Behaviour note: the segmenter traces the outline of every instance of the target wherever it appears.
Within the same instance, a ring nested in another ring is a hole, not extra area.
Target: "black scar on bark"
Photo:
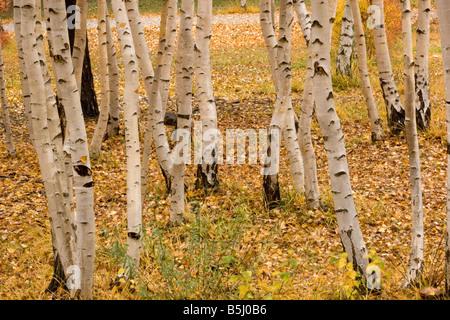
[[[263,178],[263,199],[265,207],[269,209],[270,210],[275,208],[280,204],[281,198],[281,197],[278,178],[278,174],[275,174],[271,175],[264,175]]]
[[[48,293],[52,293],[53,294],[57,292],[59,288],[62,288],[63,290],[68,291],[68,289],[66,285],[66,276],[59,256],[54,248],[53,247],[54,257],[54,266],[53,264],[54,269],[52,279],[45,291]]]
[[[74,167],[74,171],[79,175],[83,177],[87,176],[91,176],[92,175],[92,171],[91,170],[88,166],[84,165],[75,165]]]

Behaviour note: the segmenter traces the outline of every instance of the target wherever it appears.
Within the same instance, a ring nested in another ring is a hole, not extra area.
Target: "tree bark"
[[[67,16],[64,0],[49,0],[49,17],[51,25],[51,40],[53,55],[53,64],[54,72],[59,76],[56,84],[59,100],[68,119],[67,128],[71,145],[71,160],[76,202],[77,242],[77,251],[81,276],[81,297],[85,299],[92,299],[92,295],[95,252],[95,226],[93,184],[85,125],[81,106],[80,97],[73,71],[72,59],[68,48],[70,48],[66,22]]]
[[[197,94],[199,101],[200,117],[202,125],[202,153],[201,162],[197,167],[197,177],[196,186],[208,190],[214,188],[219,184],[218,177],[218,155],[217,132],[217,115],[212,84],[209,47],[210,45],[212,18],[212,0],[200,0],[198,3],[195,52],[195,73],[197,84]]]
[[[450,292],[450,174],[448,174],[450,171],[450,35],[448,31],[450,28],[450,8],[448,5],[448,1],[444,0],[435,0],[436,9],[437,9],[439,25],[443,62],[443,71],[445,84],[446,106],[447,141],[447,187],[446,212],[447,216],[446,221],[446,230],[445,237],[446,235],[445,256],[445,289],[448,295]]]
[[[356,0],[351,0],[350,6],[353,11],[354,23],[357,41],[357,50],[359,74],[361,79],[362,89],[367,107],[371,126],[371,137],[372,141],[380,141],[383,137],[382,121],[379,115],[374,98],[369,76],[369,73],[367,65],[367,56],[365,36],[360,13],[359,2]]]
[[[80,92],[83,114],[86,119],[91,118],[97,118],[99,114],[99,109],[96,96],[92,72],[89,51],[88,38],[89,37],[85,36],[84,50],[84,54],[82,56],[80,51],[78,54],[78,61],[83,57],[82,71],[81,78],[81,90]],[[71,54],[72,56],[74,47],[76,29],[73,28],[68,30],[70,42]],[[77,1],[75,0],[65,0],[66,9],[67,8],[72,5],[76,5]],[[68,11],[67,13],[68,19],[72,13]],[[78,68],[73,70],[80,70]]]
[[[339,73],[346,76],[350,76],[352,72],[352,57],[353,53],[354,33],[354,24],[351,4],[351,0],[346,0],[341,25],[341,29],[339,45],[338,51],[337,53],[336,68]]]
[[[423,208],[421,183],[420,154],[416,123],[415,100],[414,75],[414,64],[412,38],[411,13],[411,6],[409,0],[401,0],[402,6],[402,22],[403,44],[404,67],[405,89],[405,117],[406,133],[409,155],[410,178],[411,188],[412,210],[412,232],[411,253],[406,278],[403,285],[404,287],[411,285],[417,284],[420,279],[423,268],[423,248],[424,244],[423,221]]]
[[[309,46],[310,37],[311,29],[311,19],[305,3],[303,0],[294,0],[293,2],[296,15],[302,31],[303,36],[306,42],[307,46]]]
[[[119,108],[120,104],[119,97],[119,72],[115,48],[114,41],[112,34],[111,27],[108,14],[107,15],[106,24],[108,47],[107,46],[108,62],[109,84],[109,102],[110,104],[109,109],[109,113],[107,133],[107,137],[113,137],[119,134]]]
[[[415,104],[417,124],[418,129],[424,130],[430,127],[431,114],[430,93],[429,81],[428,55],[430,36],[430,6],[431,8],[430,0],[419,0],[418,5],[418,12],[416,45],[415,68],[415,90],[416,100]]]
[[[355,269],[367,280],[368,276],[366,269],[368,265],[367,251],[359,225],[355,205],[353,199],[344,141],[340,120],[336,112],[332,88],[330,57],[331,42],[330,29],[329,0],[312,2],[311,52],[313,68],[313,93],[316,104],[317,116],[324,141],[331,178],[331,186],[340,235],[343,247]]]
[[[375,26],[372,30],[373,34],[377,64],[381,88],[383,93],[386,108],[388,124],[389,129],[393,134],[397,134],[401,132],[405,125],[405,111],[403,107],[396,87],[392,70],[388,45],[386,35],[384,16],[384,7],[383,0],[371,0],[371,4],[376,6],[379,8],[380,20],[380,24]]]
[[[123,103],[124,103],[124,118],[126,149],[127,163],[127,228],[128,232],[127,237],[127,255],[132,259],[124,263],[125,271],[124,277],[129,278],[133,278],[139,268],[141,249],[142,221],[141,178],[140,145],[139,140],[138,112],[139,106],[139,82],[138,55],[143,52],[139,47],[143,44],[133,40],[135,36],[135,28],[140,26],[139,12],[137,11],[137,3],[131,2],[132,8],[128,8],[128,15],[125,0],[113,0],[112,4],[122,56],[122,62],[124,66],[125,74],[125,83]]]
[[[100,114],[97,123],[90,146],[90,154],[92,158],[100,157],[101,152],[101,145],[107,129],[109,112],[110,98],[108,56],[108,48],[109,44],[108,42],[106,21],[107,17],[106,13],[107,9],[106,4],[106,0],[97,0],[98,12],[98,37],[99,59],[99,72],[101,84],[101,91],[100,95],[101,99],[100,110]]]

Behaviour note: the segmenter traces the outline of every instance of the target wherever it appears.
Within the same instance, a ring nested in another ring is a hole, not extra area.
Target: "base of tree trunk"
[[[390,130],[391,133],[395,135],[400,134],[405,128],[405,112],[403,109],[399,112],[398,112],[394,109],[392,110],[391,111],[391,115],[389,119],[388,117],[388,126]]]
[[[423,131],[428,129],[430,125],[431,117],[431,108],[429,107],[425,112],[424,116],[422,116],[423,113],[418,110],[416,110],[416,119],[417,129]]]
[[[219,186],[218,175],[218,166],[215,162],[214,164],[206,166],[206,172],[204,172],[202,164],[198,164],[197,169],[197,178],[195,182],[195,188],[198,189],[202,189],[207,193],[212,191],[218,187]],[[207,171],[212,172],[212,182],[208,181],[208,176],[207,172],[209,172]]]
[[[68,291],[68,289],[66,285],[66,276],[61,262],[58,254],[56,254],[54,260],[54,271],[52,279],[49,285],[46,290],[46,292],[51,293],[55,293],[57,292],[59,288],[61,288],[66,291]]]
[[[273,209],[279,205],[281,201],[281,198],[279,185],[278,178],[278,174],[273,174],[275,175],[264,175],[263,178],[263,199],[265,207],[270,210]]]

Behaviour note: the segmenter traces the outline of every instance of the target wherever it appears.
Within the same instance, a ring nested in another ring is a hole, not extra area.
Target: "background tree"
[[[83,115],[87,118],[94,118],[98,117],[99,113],[99,108],[95,91],[94,82],[91,65],[89,50],[88,38],[86,35],[85,38],[83,60],[82,69],[81,88],[80,92],[81,102],[83,110]],[[71,53],[73,56],[73,49],[75,40],[76,28],[69,28],[69,36]],[[65,4],[66,8],[77,5],[77,0],[65,0]],[[75,12],[71,10],[67,10],[67,18],[71,17]],[[87,0],[85,1],[87,5]]]

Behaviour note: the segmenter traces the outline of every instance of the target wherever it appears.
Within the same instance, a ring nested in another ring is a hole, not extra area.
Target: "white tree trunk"
[[[124,0],[113,0],[112,4],[122,56],[122,62],[124,66],[125,73],[124,104],[124,119],[127,163],[127,244],[127,255],[133,260],[125,262],[125,277],[133,277],[139,266],[141,250],[142,222],[141,177],[140,151],[139,136],[138,119],[139,97],[138,93],[139,85],[138,52],[141,54],[147,50],[140,48],[142,44],[134,45],[133,29],[140,26],[139,12],[134,12],[135,15],[128,15]],[[130,14],[132,10],[127,10]]]
[[[81,10],[79,16],[81,20],[76,22],[80,27],[75,29],[75,33],[74,38],[72,55],[73,65],[78,89],[81,93],[81,88],[83,65],[86,46],[87,26],[87,22],[88,0],[77,0],[76,3],[77,9]]]
[[[71,155],[76,203],[77,221],[77,253],[79,257],[79,266],[81,274],[81,298],[92,299],[92,294],[95,252],[95,218],[93,205],[94,201],[93,190],[93,182],[84,120],[80,100],[80,96],[74,75],[71,55],[67,29],[65,1],[61,0],[49,0],[49,14],[51,29],[54,73],[58,75],[57,88],[60,103],[64,108],[65,115],[71,121],[67,121],[67,129],[71,145]]]
[[[100,112],[97,123],[90,146],[90,154],[92,158],[100,157],[101,152],[101,145],[107,129],[109,112],[110,98],[108,56],[108,49],[109,43],[108,43],[106,19],[107,19],[106,11],[107,9],[106,4],[106,0],[97,0],[98,12],[98,35],[99,69],[99,74],[101,87],[100,100]]]
[[[177,110],[177,130],[182,129],[190,135],[184,136],[177,132],[177,138],[180,143],[180,138],[190,140],[190,136],[192,119],[192,95],[194,67],[194,42],[193,29],[194,7],[194,0],[181,0],[180,12],[181,11],[180,29],[177,46],[176,73],[176,85],[175,89]],[[190,156],[190,148],[174,154],[173,178],[171,190],[171,206],[170,219],[172,223],[176,224],[184,221],[184,175],[186,162]],[[187,154],[183,153],[187,151]]]
[[[346,0],[341,25],[341,29],[339,45],[338,51],[337,53],[336,68],[339,73],[346,76],[350,76],[352,72],[351,65],[352,67],[352,60],[354,37],[354,24],[351,4],[351,0]]]
[[[383,138],[382,120],[379,116],[374,98],[369,76],[369,73],[367,65],[367,53],[364,29],[362,23],[359,2],[356,0],[351,0],[350,6],[353,11],[354,23],[357,42],[357,47],[358,67],[361,80],[363,94],[364,94],[366,104],[371,125],[371,137],[372,141],[377,141]]]
[[[419,281],[423,268],[423,248],[424,244],[423,221],[423,208],[421,183],[420,154],[416,124],[415,101],[414,74],[414,64],[412,38],[411,13],[410,0],[401,0],[402,6],[402,22],[403,44],[404,67],[405,89],[405,116],[406,134],[409,153],[410,180],[411,186],[412,212],[412,237],[410,258],[404,286],[415,284]]]
[[[2,52],[1,43],[0,44],[0,94],[1,110],[5,132],[5,138],[8,151],[9,155],[13,157],[17,156],[12,135],[8,102],[6,93],[5,78],[4,65],[2,56]]]
[[[415,104],[417,121],[417,127],[422,130],[426,129],[430,126],[431,115],[430,94],[429,79],[428,62],[430,34],[430,13],[431,7],[430,0],[419,0],[418,5],[418,12],[416,45],[415,68],[415,84],[416,100]]]
[[[200,117],[202,124],[202,132],[204,133],[202,139],[202,161],[197,168],[197,186],[201,186],[206,189],[213,188],[218,185],[218,155],[217,132],[217,115],[212,84],[210,60],[210,53],[209,49],[210,45],[212,17],[212,0],[199,0],[197,12],[196,40],[195,49],[196,54],[195,59],[195,72],[197,87],[197,94],[199,101]],[[207,132],[212,132],[213,136],[208,135]]]
[[[25,117],[28,132],[30,136],[31,141],[34,143],[31,120],[30,94],[27,76],[25,72],[25,64],[23,55],[24,55],[23,51],[22,42],[20,38],[21,33],[20,0],[17,0],[13,3],[17,3],[18,6],[14,5],[14,30],[17,47],[18,53],[19,62],[22,93]]]
[[[312,1],[311,57],[314,71],[313,80],[313,93],[316,104],[317,116],[324,140],[331,178],[331,186],[340,235],[343,247],[355,269],[367,280],[368,276],[366,270],[368,264],[367,251],[359,225],[355,205],[353,199],[346,154],[344,138],[339,118],[336,112],[332,88],[331,76],[330,53],[331,46],[330,29],[329,1]]]
[[[113,137],[119,134],[119,107],[120,103],[119,98],[119,72],[115,48],[114,39],[112,35],[110,21],[108,14],[107,15],[106,23],[107,33],[107,37],[108,45],[107,49],[108,59],[109,87],[109,101],[110,105],[109,108],[109,113],[107,133],[108,137]]]
[[[447,143],[447,194],[446,207],[447,215],[446,224],[445,269],[445,287],[447,294],[450,294],[450,173],[449,175],[450,169],[450,35],[448,31],[450,28],[450,8],[448,5],[448,1],[444,0],[435,0],[435,3],[438,15],[441,43],[443,62],[443,71],[445,84],[446,106]]]
[[[386,108],[388,125],[393,134],[397,134],[403,130],[404,126],[405,111],[403,107],[396,87],[392,70],[390,57],[386,34],[384,16],[384,7],[383,0],[371,0],[371,4],[378,7],[376,14],[379,14],[379,24],[372,27],[374,42],[376,59],[381,88],[382,90]]]
[[[308,47],[309,43],[311,30],[311,19],[305,3],[304,0],[294,0],[293,3],[298,22],[299,22],[302,33]]]
[[[48,201],[48,205],[55,259],[60,264],[65,275],[70,266],[74,264],[75,258],[74,253],[75,249],[71,221],[71,212],[67,202],[64,201],[61,177],[58,173],[59,168],[57,158],[55,156],[54,143],[59,141],[52,140],[51,124],[49,126],[47,107],[46,87],[43,74],[42,61],[39,55],[37,41],[37,31],[41,30],[36,28],[36,4],[34,0],[24,0],[20,1],[16,1],[15,5],[20,12],[21,30],[21,38],[24,57],[24,68],[23,73],[27,74],[27,79],[30,90],[30,96],[31,116],[34,135],[34,143],[37,154]],[[19,18],[19,11],[17,15],[15,18]],[[50,115],[51,120],[56,120]]]

